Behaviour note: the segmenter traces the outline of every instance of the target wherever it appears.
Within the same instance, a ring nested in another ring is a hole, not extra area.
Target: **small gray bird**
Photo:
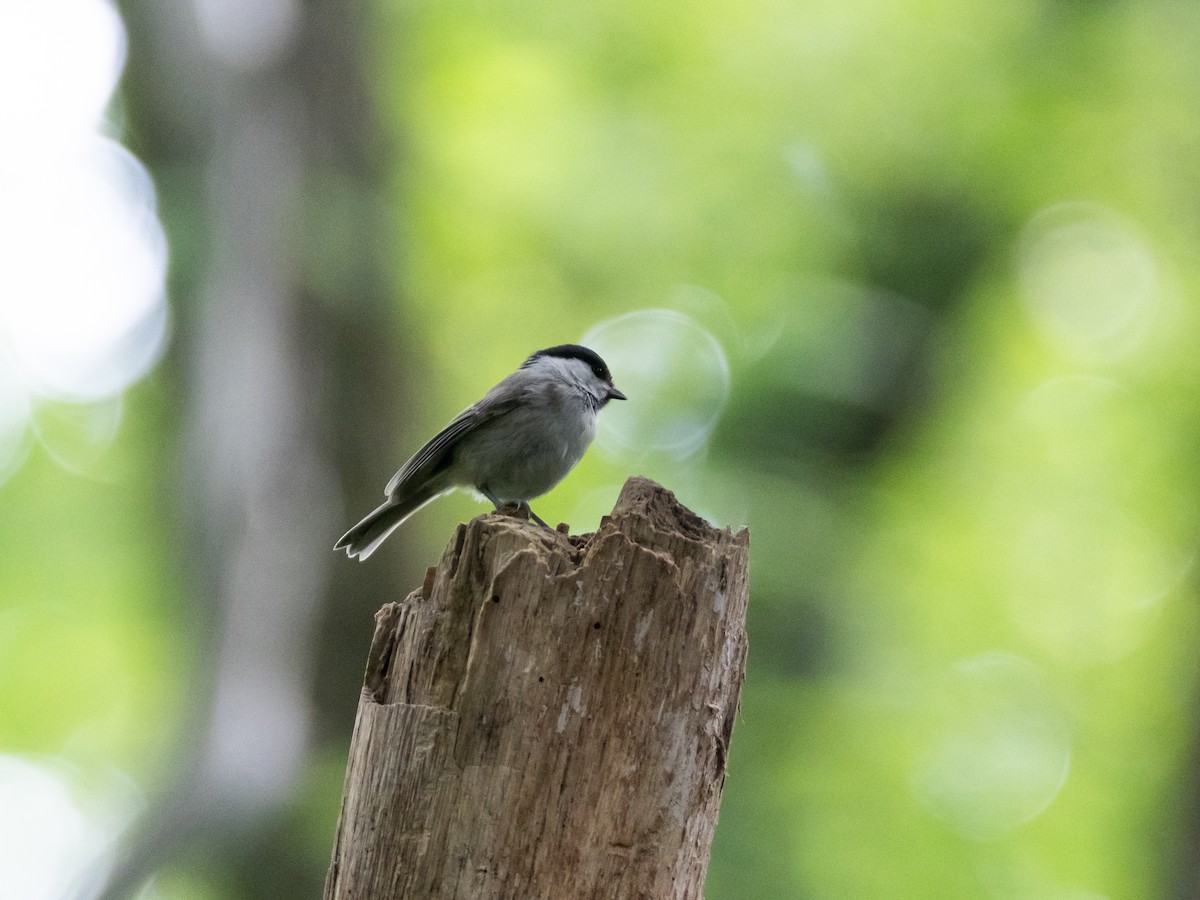
[[[594,438],[597,413],[609,400],[627,399],[614,385],[608,367],[596,352],[577,344],[564,344],[536,352],[480,400],[460,414],[401,467],[385,488],[387,500],[341,537],[333,549],[345,549],[349,557],[364,560],[409,516],[437,497],[457,487],[472,487],[498,507],[515,502],[528,509],[528,501],[548,492],[576,465]],[[545,523],[529,510],[531,517],[545,527]]]

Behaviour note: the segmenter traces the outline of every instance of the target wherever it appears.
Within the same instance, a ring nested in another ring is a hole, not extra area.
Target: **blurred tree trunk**
[[[379,612],[356,724],[325,900],[507,899],[701,898],[744,672],[748,534],[710,528],[652,481],[630,478],[610,517],[587,539],[574,539],[499,515],[484,515],[459,528],[437,568],[404,604],[391,603]]]
[[[161,371],[180,402],[168,427],[181,436],[180,465],[164,494],[167,521],[180,523],[184,565],[204,615],[196,629],[198,670],[188,679],[195,708],[180,744],[176,783],[149,813],[110,889],[112,897],[131,891],[181,844],[198,839],[256,847],[239,896],[315,894],[320,868],[299,869],[280,836],[279,810],[307,765],[314,732],[341,733],[349,710],[323,714],[339,724],[315,723],[312,691],[319,682],[336,696],[338,684],[357,682],[361,630],[332,625],[355,617],[326,613],[335,558],[330,549],[345,523],[339,486],[375,483],[388,473],[403,382],[384,261],[393,251],[385,203],[377,196],[384,142],[372,114],[363,57],[366,6],[329,0],[261,5],[205,0],[176,5],[127,0],[121,5],[130,35],[130,62],[124,85],[130,144],[155,175],[171,245],[174,343]],[[394,574],[382,564],[357,573],[355,594],[378,595]]]

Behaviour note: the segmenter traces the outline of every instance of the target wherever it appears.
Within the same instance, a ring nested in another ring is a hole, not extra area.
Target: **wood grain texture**
[[[748,533],[714,529],[679,504],[670,492],[645,479],[632,478],[596,533],[572,538],[502,514],[487,514],[459,527],[440,563],[404,603],[388,603],[378,614],[347,770],[341,815],[325,892],[326,900],[445,900],[701,898],[745,667]]]

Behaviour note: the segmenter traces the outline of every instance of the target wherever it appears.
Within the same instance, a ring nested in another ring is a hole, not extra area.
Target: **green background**
[[[538,348],[600,333],[616,383],[631,397],[575,472],[535,507],[544,518],[592,531],[629,473],[655,477],[715,523],[751,527],[750,659],[706,891],[707,898],[1159,898],[1196,896],[1196,544],[1200,531],[1200,205],[1200,6],[1168,2],[779,2],[702,3],[370,2],[352,12],[300,4],[302,42],[260,69],[231,66],[209,51],[174,53],[161,7],[124,3],[131,53],[115,119],[156,180],[171,248],[172,343],[155,372],[129,392],[117,441],[82,474],[69,474],[38,444],[0,490],[0,752],[52,774],[84,816],[110,833],[171,798],[204,727],[230,550],[193,502],[206,475],[183,462],[207,451],[192,418],[224,225],[210,185],[225,102],[262,89],[266,109],[300,103],[316,122],[289,205],[270,224],[298,348],[309,391],[291,399],[316,424],[292,437],[326,454],[334,515],[291,551],[318,571],[316,622],[299,650],[314,659],[295,695],[312,722],[294,777],[249,812],[227,796],[155,851],[150,898],[317,897],[328,860],[372,610],[417,585],[458,522],[484,509],[463,493],[426,509],[362,568],[328,552],[334,538],[373,504],[391,472],[433,432]],[[354,108],[356,130],[320,125]],[[274,387],[249,381],[233,389],[251,395]]]

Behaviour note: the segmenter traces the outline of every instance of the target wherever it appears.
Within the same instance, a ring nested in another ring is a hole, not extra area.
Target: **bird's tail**
[[[425,489],[410,497],[402,498],[390,497],[342,536],[334,546],[334,550],[345,549],[349,558],[367,559],[394,530],[415,512],[439,495],[440,491]]]

